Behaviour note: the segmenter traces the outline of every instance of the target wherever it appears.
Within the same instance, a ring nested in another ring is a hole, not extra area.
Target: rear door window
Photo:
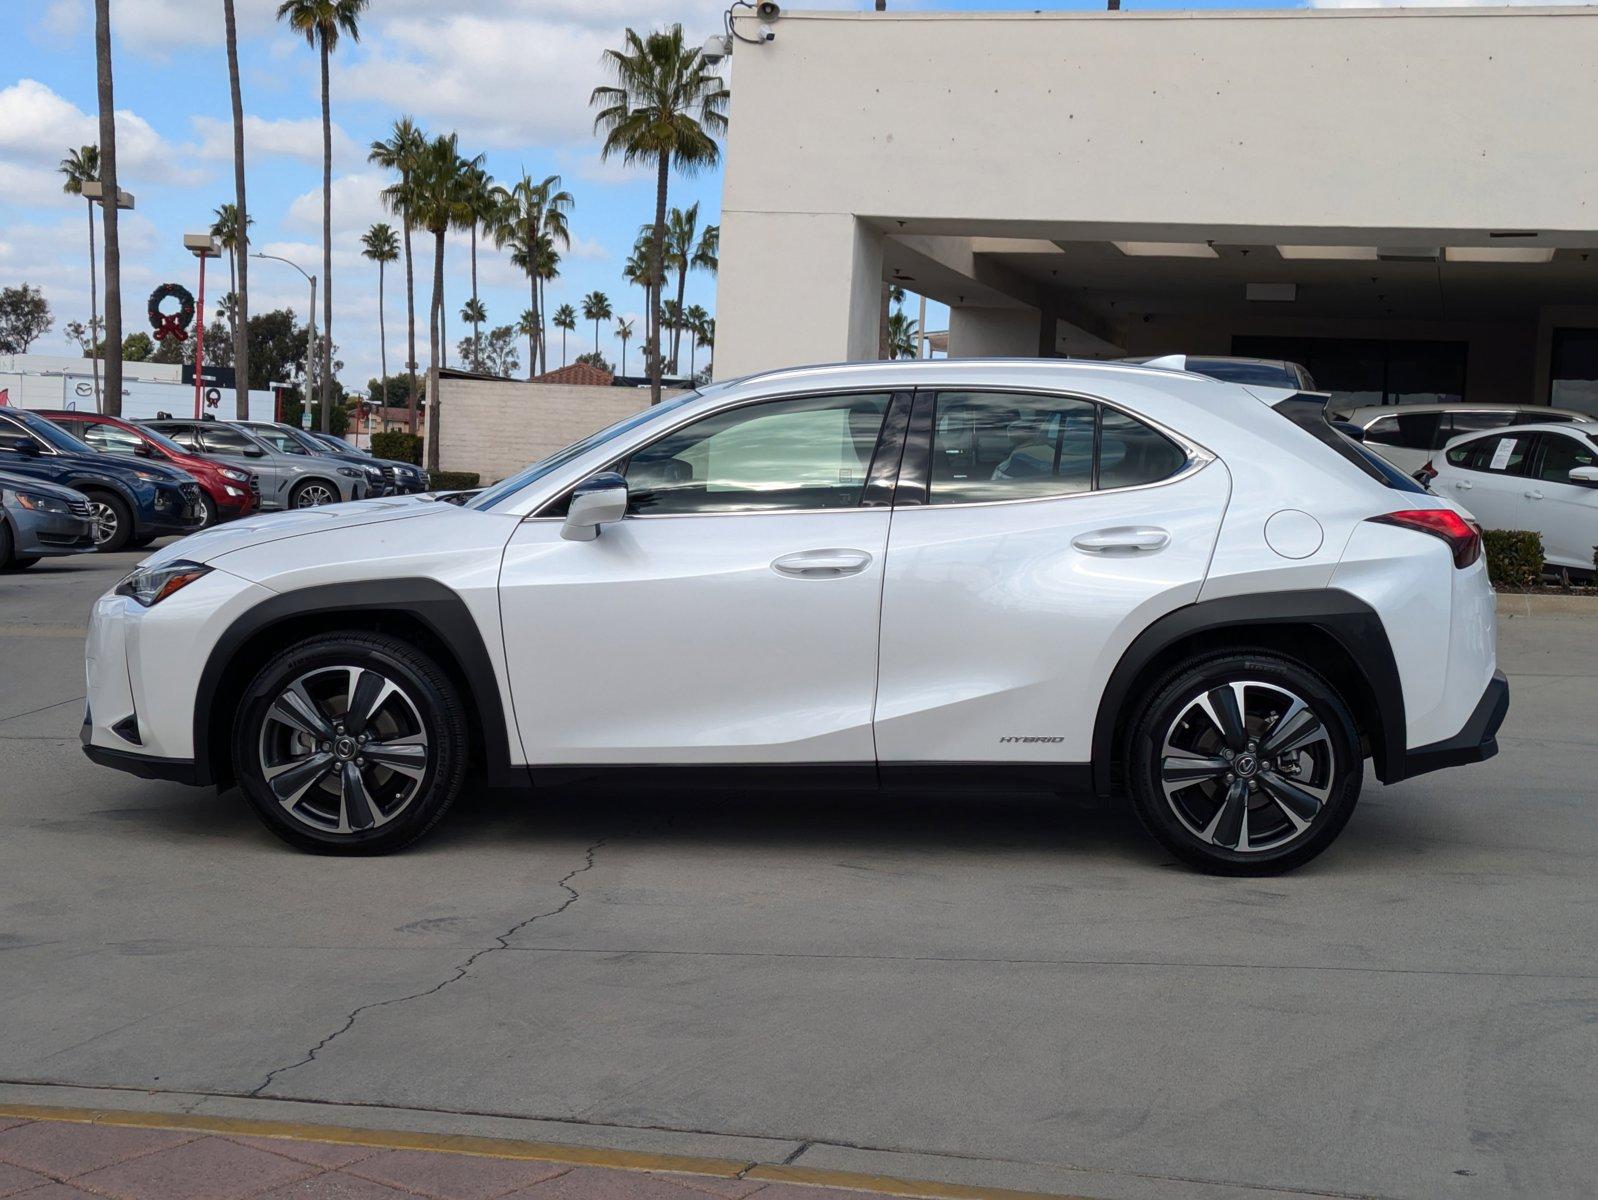
[[[1532,445],[1533,434],[1491,436],[1472,440],[1449,450],[1447,456],[1450,465],[1467,470],[1493,474],[1516,475],[1522,474]]]
[[[1448,437],[1502,428],[1514,422],[1514,414],[1506,410],[1472,410],[1458,409],[1447,414],[1445,422],[1447,429],[1444,440]]]
[[[143,441],[135,434],[115,426],[99,423],[88,423],[81,431],[75,430],[85,441],[99,451],[132,456],[136,454],[144,447]]]
[[[244,455],[257,448],[250,438],[238,430],[224,426],[206,426],[203,431],[203,442],[206,452],[229,455]]]

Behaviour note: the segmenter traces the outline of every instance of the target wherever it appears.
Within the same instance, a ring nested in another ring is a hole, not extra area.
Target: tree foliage
[[[49,331],[54,323],[50,308],[40,289],[26,283],[0,290],[0,353],[26,353],[33,342]]]

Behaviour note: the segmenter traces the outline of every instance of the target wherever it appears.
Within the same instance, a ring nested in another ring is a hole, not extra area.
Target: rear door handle
[[[1522,493],[1525,498],[1535,500],[1540,500],[1543,498],[1543,494],[1539,491],[1526,491]]]
[[[795,578],[819,579],[851,576],[864,571],[872,561],[872,554],[861,550],[842,548],[831,548],[792,553],[778,558],[771,563],[771,568],[779,574]]]
[[[1473,484],[1467,481],[1456,481],[1455,486],[1457,489],[1464,490],[1472,490]]]
[[[1073,546],[1085,552],[1097,554],[1121,554],[1144,553],[1158,551],[1170,543],[1170,536],[1166,530],[1153,527],[1118,527],[1099,530],[1080,535],[1073,540]]]

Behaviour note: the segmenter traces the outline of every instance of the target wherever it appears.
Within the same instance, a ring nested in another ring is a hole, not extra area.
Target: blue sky
[[[552,308],[597,289],[608,293],[619,316],[637,317],[643,304],[620,273],[640,224],[653,214],[649,173],[599,161],[587,102],[603,48],[619,43],[621,29],[681,21],[694,42],[720,27],[721,0],[372,0],[360,44],[341,44],[333,68],[335,338],[341,348],[346,386],[362,387],[377,365],[377,268],[359,256],[358,236],[382,214],[378,197],[384,174],[366,163],[366,146],[406,112],[431,132],[458,131],[466,153],[483,152],[490,172],[501,179],[558,173],[574,196],[573,244],[547,297]],[[138,200],[124,223],[124,331],[143,328],[144,299],[159,282],[176,281],[194,288],[195,261],[181,250],[182,233],[207,228],[215,205],[232,200],[230,113],[220,0],[112,0],[121,182]],[[64,325],[88,317],[86,218],[83,202],[63,195],[55,166],[70,147],[96,140],[92,0],[14,0],[6,73],[0,76],[0,286],[26,281],[44,288],[56,315],[56,328],[34,349],[67,353]],[[255,247],[320,271],[320,142],[316,55],[273,18],[277,0],[237,0],[245,107],[250,116],[248,181]],[[526,282],[493,247],[479,248],[479,286],[492,323],[514,322],[527,304]],[[303,318],[308,294],[302,278],[285,265],[256,261],[251,272],[252,311],[289,305]],[[446,289],[452,344],[464,331],[456,314],[470,292],[465,234],[448,243]],[[703,223],[718,219],[720,172],[672,182],[672,203],[700,202]],[[1002,0],[890,0],[890,8],[966,9],[1099,8],[1100,3],[1007,3]],[[393,269],[388,288],[389,369],[403,359],[403,275]],[[686,299],[714,311],[714,278],[695,273]],[[1163,4],[1126,0],[1128,8],[1289,7],[1273,3]],[[797,0],[795,7],[870,8],[869,0]],[[591,323],[571,338],[570,355],[593,347]],[[609,322],[600,346],[613,363],[620,357]],[[208,293],[225,291],[225,269],[208,279]],[[418,268],[418,305],[423,306],[425,270]],[[632,342],[629,365],[636,368],[639,341]]]

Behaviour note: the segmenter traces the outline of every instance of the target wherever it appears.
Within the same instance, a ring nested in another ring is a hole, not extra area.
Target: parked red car
[[[259,483],[256,475],[189,452],[157,431],[114,417],[75,410],[37,410],[37,414],[60,426],[101,452],[159,459],[188,472],[200,484],[206,519],[202,528],[257,512],[260,498]]]

